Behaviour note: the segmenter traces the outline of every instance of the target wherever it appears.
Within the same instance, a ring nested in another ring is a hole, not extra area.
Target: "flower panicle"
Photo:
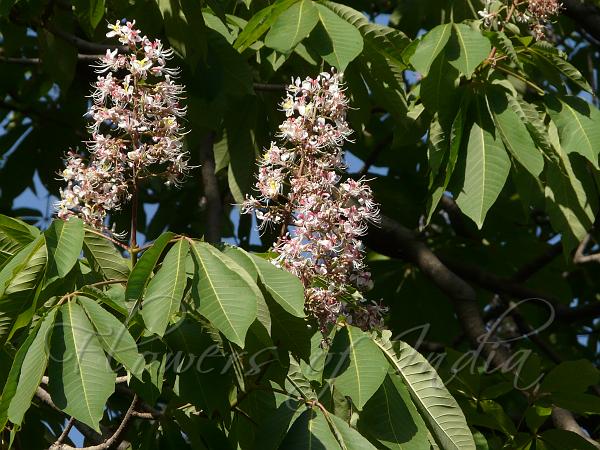
[[[278,142],[272,142],[258,163],[258,169],[256,185],[257,197],[248,196],[242,206],[242,213],[255,212],[262,226],[273,225],[281,227],[281,234],[272,248],[277,255],[273,263],[298,276],[305,286],[305,309],[319,322],[322,332],[341,318],[364,329],[383,326],[382,316],[387,309],[376,303],[370,303],[360,294],[372,287],[371,276],[364,264],[364,251],[360,237],[367,232],[367,223],[378,221],[379,213],[370,188],[364,179],[343,179],[341,174],[345,168],[342,145],[351,138],[352,131],[345,118],[349,107],[341,74],[324,72],[315,78],[293,79],[280,106],[286,117],[279,127]]]
[[[98,75],[91,94],[92,105],[87,114],[91,122],[87,128],[92,138],[85,143],[89,155],[87,159],[74,152],[69,152],[66,159],[66,167],[61,175],[66,184],[57,207],[59,218],[66,219],[73,215],[79,216],[95,228],[103,229],[108,212],[119,210],[132,196],[132,191],[138,180],[153,177],[165,178],[167,184],[179,184],[188,172],[188,154],[183,147],[184,130],[180,121],[185,117],[186,109],[181,103],[185,89],[176,82],[177,69],[168,68],[166,64],[173,54],[172,49],[165,49],[160,40],[152,40],[141,34],[134,22],[124,21],[109,25],[107,37],[117,38],[129,51],[119,54],[120,49],[108,50],[95,66]]]

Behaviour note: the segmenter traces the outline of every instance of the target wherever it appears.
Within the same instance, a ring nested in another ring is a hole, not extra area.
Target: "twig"
[[[104,53],[108,50],[112,50],[116,49],[121,53],[127,53],[131,50],[126,46],[119,46],[100,44],[88,41],[85,40],[67,32],[62,29],[51,24],[47,24],[46,29],[56,36],[68,42],[82,51],[92,53]]]
[[[74,424],[75,420],[73,417],[71,417],[65,427],[62,433],[51,447],[51,448],[55,446],[60,446],[67,437],[72,428]]]
[[[287,87],[287,85],[283,84],[273,84],[263,83],[255,82],[257,83],[253,83],[253,86],[255,91],[276,92],[285,91]]]

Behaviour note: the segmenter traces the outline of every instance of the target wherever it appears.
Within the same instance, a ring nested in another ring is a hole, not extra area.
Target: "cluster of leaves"
[[[257,245],[248,216],[230,221],[230,206],[251,192],[255,160],[282,119],[276,106],[291,75],[319,73],[327,64],[343,70],[353,108],[348,119],[356,133],[348,150],[363,162],[362,175],[377,165],[374,193],[385,217],[422,232],[420,237],[457,274],[476,287],[478,305],[489,313],[491,327],[514,353],[528,352],[527,363],[515,384],[515,375],[483,370],[479,359],[468,365],[459,363],[471,351],[452,304],[419,268],[394,258],[407,256],[391,246],[372,253],[370,264],[375,284],[372,296],[390,306],[389,327],[397,334],[426,327],[440,359],[440,374],[463,410],[479,448],[588,448],[589,444],[569,432],[552,429],[551,407],[559,406],[574,412],[590,435],[597,435],[598,398],[590,394],[598,382],[598,315],[560,315],[537,334],[528,334],[509,317],[495,323],[494,309],[507,297],[548,299],[555,308],[586,307],[597,305],[599,268],[596,264],[576,265],[571,262],[572,250],[593,228],[598,206],[599,119],[595,99],[599,79],[597,47],[573,20],[561,15],[550,31],[548,43],[533,42],[525,25],[508,26],[502,31],[485,29],[478,19],[484,0],[321,1],[305,0],[213,0],[97,1],[0,0],[0,107],[3,132],[0,138],[0,211],[36,222],[45,213],[12,204],[25,189],[43,185],[53,195],[59,191],[55,178],[64,151],[79,144],[89,85],[95,76],[87,67],[90,53],[104,53],[102,20],[135,19],[148,35],[159,36],[177,51],[187,88],[190,131],[186,138],[193,164],[204,163],[198,150],[211,143],[222,206],[220,236],[236,239],[245,250],[267,251],[272,237],[267,233]],[[141,231],[150,239],[157,239],[165,229],[191,236],[204,235],[209,212],[199,178],[194,176],[181,192],[170,192],[157,185],[144,186],[141,201],[158,206],[155,215],[140,218]],[[180,430],[187,426],[186,436],[211,436],[213,417],[242,437],[249,422],[265,419],[260,388],[238,405],[231,401],[223,408],[231,415],[195,416],[171,409],[179,427],[169,421],[136,423],[135,432],[151,437],[158,429],[164,445],[171,438],[177,447]],[[117,283],[97,288],[107,311],[126,325],[140,352],[170,349],[169,334],[141,346],[142,322],[149,333],[163,330],[169,310],[151,319],[142,307],[137,320],[127,321],[136,302]],[[375,398],[408,398],[395,371],[366,403],[356,422],[353,409],[336,409],[334,400],[320,400],[327,412],[344,419],[378,447],[390,446],[388,421],[365,419],[365,411],[383,414]],[[0,322],[10,339],[1,353],[0,379],[4,380],[33,317],[43,315],[42,305],[56,294],[42,290],[34,313],[28,294],[25,303],[0,302],[18,318]],[[107,247],[106,241],[87,232],[84,247],[94,281],[128,280],[130,269],[126,263],[104,266],[88,249]],[[21,439],[36,439],[48,432],[45,423],[58,435],[64,417],[34,401],[22,426],[37,432],[19,433]],[[177,348],[194,357],[216,336],[197,324],[193,303],[181,297],[187,316],[177,329],[193,336],[191,348],[180,338]],[[534,328],[546,323],[550,312],[543,301],[519,306],[520,317]],[[162,361],[152,362],[152,380],[165,380],[161,407],[177,396],[175,369],[158,376]],[[271,308],[279,304],[258,284],[271,315],[271,342],[285,346],[288,322],[277,323]],[[222,330],[206,316],[227,342],[247,343],[257,325]],[[102,426],[113,426],[127,409],[127,403],[112,396]],[[323,416],[318,406],[298,423],[339,436],[334,427],[321,427]],[[301,373],[311,334],[305,339],[287,339]],[[187,241],[185,292],[193,299],[193,246]],[[187,380],[189,395],[181,403],[196,403],[198,382]],[[68,299],[89,318],[81,293]],[[128,213],[114,217],[118,229],[127,229]],[[417,418],[406,435],[423,437]],[[230,349],[223,346],[223,364],[234,366]],[[229,386],[247,392],[235,373]],[[3,259],[13,254],[12,240],[0,252]],[[404,417],[407,409],[392,407],[391,417]],[[319,392],[325,372],[310,386]],[[240,251],[215,252],[233,259]],[[206,384],[218,386],[223,377],[214,377]],[[594,12],[590,1],[575,2]],[[88,286],[77,277],[73,289]],[[447,204],[451,192],[457,211]],[[75,265],[87,274],[83,260]],[[339,336],[351,335],[345,327]],[[598,250],[590,244],[584,252]],[[276,392],[276,406],[283,401]]]
[[[216,248],[204,242],[165,232],[145,250],[133,268],[108,239],[85,227],[79,218],[55,222],[43,233],[16,219],[0,216],[1,259],[0,264],[0,338],[2,342],[2,394],[0,398],[0,423],[10,443],[15,438],[22,448],[44,448],[57,439],[68,415],[99,433],[101,425],[110,427],[123,391],[137,396],[155,412],[156,424],[136,423],[127,438],[144,446],[135,448],[161,448],[161,441],[178,442],[177,448],[321,448],[363,449],[404,445],[426,448],[438,442],[445,449],[475,449],[474,442],[461,410],[427,361],[404,342],[391,343],[388,335],[369,335],[349,324],[335,329],[325,345],[323,335],[305,318],[303,289],[299,280],[260,257],[236,247]],[[34,401],[40,385],[47,389],[52,405],[62,416],[46,416],[46,408]],[[32,433],[42,417],[51,436]],[[127,379],[119,381],[120,391],[114,389],[118,374]]]

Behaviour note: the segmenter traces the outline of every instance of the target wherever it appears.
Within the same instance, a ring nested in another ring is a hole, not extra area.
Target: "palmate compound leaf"
[[[52,399],[58,408],[100,432],[99,422],[103,415],[104,407],[109,396],[114,392],[116,375],[111,369],[95,330],[80,305],[74,301],[69,301],[60,308],[56,321],[58,326],[53,331],[51,350],[51,357],[48,371],[50,380],[48,386]]]
[[[48,256],[48,265],[46,279],[49,280],[55,277],[63,278],[69,273],[76,263],[81,253],[84,237],[84,225],[82,219],[73,217],[66,221],[60,220],[54,220],[48,229],[44,232],[46,245]]]
[[[33,397],[37,389],[40,384],[48,363],[50,346],[49,346],[54,326],[57,308],[51,310],[41,321],[41,324],[24,358],[22,365],[16,392],[10,404],[8,411],[8,418],[12,423],[20,425],[26,412],[29,408]]]
[[[80,296],[77,300],[84,310],[97,332],[97,336],[105,351],[126,368],[131,373],[135,376],[141,379],[145,361],[138,351],[137,344],[125,326],[115,317],[103,308],[95,301],[86,297]]]
[[[202,242],[196,242],[190,247],[195,267],[195,274],[192,289],[192,296],[200,314],[210,321],[227,339],[243,348],[247,330],[257,317],[257,287],[252,285],[252,279],[247,275],[243,276],[244,270],[230,258],[209,244]]]
[[[169,251],[165,257],[161,267],[149,283],[143,300],[142,315],[145,324],[148,330],[158,335],[163,336],[172,317],[179,312],[181,301],[186,287],[187,279],[185,264],[189,247],[188,242],[180,239]]]
[[[332,357],[325,367],[324,377],[329,380],[333,385],[337,389],[343,394],[350,397],[360,411],[365,404],[380,387],[386,375],[389,366],[385,357],[369,336],[358,328],[349,325],[336,332],[329,353]]]
[[[414,403],[436,441],[445,450],[475,450],[475,444],[463,413],[455,400],[446,388],[435,370],[423,356],[407,344],[400,341],[392,343],[390,340],[391,332],[385,330],[382,336],[373,340],[385,355],[406,386]]]

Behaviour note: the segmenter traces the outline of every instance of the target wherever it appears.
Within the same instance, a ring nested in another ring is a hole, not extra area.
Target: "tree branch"
[[[67,32],[62,29],[51,24],[47,24],[45,28],[56,36],[64,40],[83,52],[94,53],[100,53],[104,54],[107,50],[111,50],[117,49],[121,53],[127,53],[130,51],[128,47],[123,45],[119,46],[101,44],[88,41]]]
[[[588,246],[592,241],[592,237],[590,233],[588,233],[581,242],[578,246],[576,250],[572,261],[576,264],[582,264],[590,262],[600,262],[600,253],[588,254],[586,256],[585,252]]]
[[[216,167],[214,155],[214,133],[210,132],[202,139],[199,148],[199,152],[204,193],[206,200],[205,211],[207,218],[206,223],[205,240],[210,243],[216,243],[220,242],[221,234],[221,223],[223,212],[218,182],[215,171]]]

